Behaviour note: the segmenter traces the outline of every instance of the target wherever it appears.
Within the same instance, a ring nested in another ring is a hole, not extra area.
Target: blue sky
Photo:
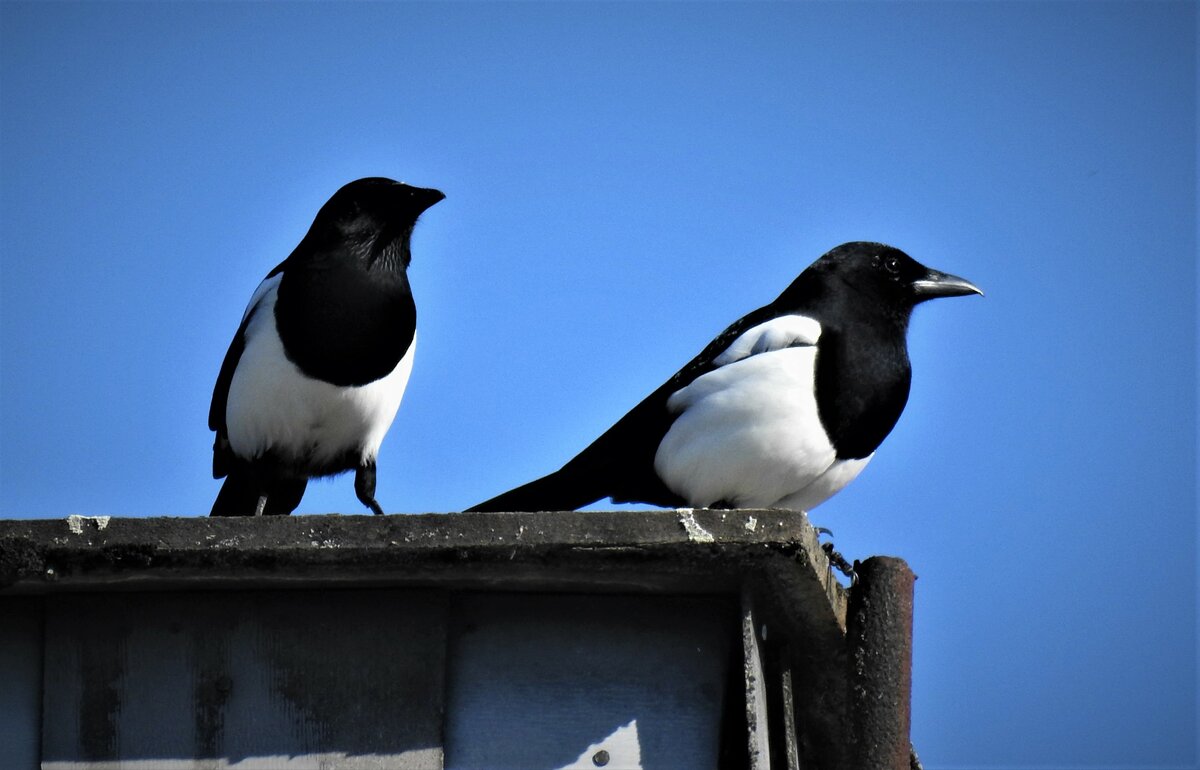
[[[379,501],[391,512],[455,511],[559,466],[676,370],[729,322],[772,299],[814,258],[844,240],[885,240],[925,263],[972,279],[988,294],[919,307],[910,334],[914,391],[900,423],[858,481],[812,514],[848,556],[901,555],[917,573],[913,735],[928,768],[1192,768],[1197,758],[1197,198],[1197,5],[1188,2],[211,4],[0,3],[0,517],[205,515],[214,495],[206,414],[218,365],[253,287],[300,239],[320,204],[345,181],[382,174],[447,193],[417,226],[412,271],[421,335],[413,379],[379,462]],[[300,511],[361,513],[348,478],[311,485]]]

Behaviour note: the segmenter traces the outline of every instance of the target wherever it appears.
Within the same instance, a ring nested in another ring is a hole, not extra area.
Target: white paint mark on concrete
[[[746,532],[755,532],[758,524],[757,519],[753,516],[748,516],[744,525]]]
[[[701,543],[713,543],[715,538],[696,521],[693,514],[693,509],[678,509],[679,521],[685,530],[690,541]]]
[[[71,515],[67,517],[68,527],[71,533],[78,535],[83,534],[84,523],[89,521],[94,523],[97,530],[102,531],[106,529],[111,519],[111,516],[99,516],[91,517],[76,515]]]

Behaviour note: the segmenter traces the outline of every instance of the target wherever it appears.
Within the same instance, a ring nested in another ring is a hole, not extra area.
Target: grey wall
[[[37,767],[40,754],[40,742],[43,646],[41,601],[37,599],[8,598],[0,600],[0,768],[19,770]]]
[[[349,589],[341,590],[206,591],[63,593],[36,599],[0,598],[0,764],[1,768],[214,770],[218,768],[457,768],[679,768],[685,770],[715,769],[730,654],[737,654],[737,613],[728,601],[705,598],[466,593],[431,590]]]
[[[446,767],[455,770],[527,770],[531,768],[593,767],[597,752],[607,752],[610,767],[695,768],[715,767],[733,616],[710,600],[660,598],[471,595],[455,608],[446,740]]]

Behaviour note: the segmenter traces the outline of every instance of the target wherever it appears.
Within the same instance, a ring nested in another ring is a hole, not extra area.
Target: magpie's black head
[[[313,246],[323,251],[338,251],[361,262],[369,268],[378,264],[384,267],[407,267],[411,257],[409,242],[414,225],[424,211],[444,198],[439,190],[415,187],[383,177],[368,177],[351,182],[339,189],[319,211],[305,240],[314,239]]]
[[[917,304],[933,298],[977,294],[983,294],[981,290],[965,279],[925,267],[900,250],[880,243],[866,242],[849,242],[836,247],[814,262],[789,288],[781,300],[791,299],[805,305],[830,303],[840,306],[851,306],[860,311],[879,311],[887,315],[905,318]]]

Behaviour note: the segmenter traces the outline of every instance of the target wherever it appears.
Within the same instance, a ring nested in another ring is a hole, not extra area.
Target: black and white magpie
[[[860,473],[899,418],[908,398],[911,374],[905,335],[913,308],[927,299],[983,293],[963,278],[926,268],[898,249],[880,243],[850,242],[834,248],[806,269],[776,300],[733,323],[690,362],[560,470],[474,506],[473,511],[573,510],[604,498],[665,506],[810,509],[842,489]]]
[[[376,514],[384,513],[375,498],[377,452],[399,406],[411,372],[416,338],[416,310],[406,272],[411,259],[410,238],[419,215],[445,197],[440,191],[415,187],[384,178],[363,178],[343,186],[320,208],[310,229],[290,255],[268,274],[253,294],[220,369],[210,407],[209,426],[215,433],[213,477],[226,478],[210,512],[214,517],[291,513],[299,504],[309,479],[355,470],[355,493]]]

